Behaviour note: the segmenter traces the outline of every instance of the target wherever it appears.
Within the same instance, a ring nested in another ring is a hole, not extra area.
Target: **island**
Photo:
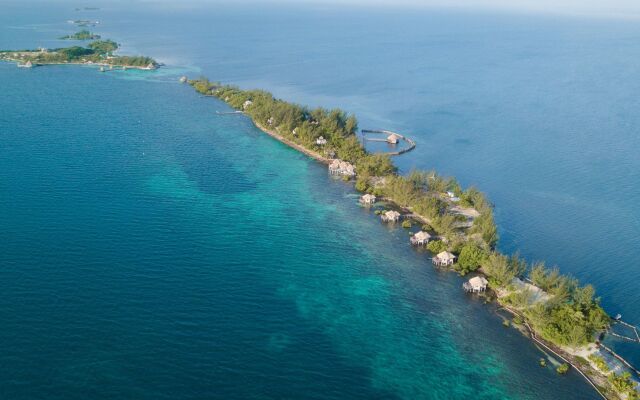
[[[250,117],[258,128],[289,146],[327,165],[330,174],[355,183],[355,189],[364,194],[359,202],[379,215],[383,223],[400,224],[411,232],[410,244],[428,249],[432,256],[430,261],[438,268],[449,268],[462,275],[473,274],[472,278],[462,285],[466,292],[486,296],[486,300],[495,302],[509,316],[503,316],[505,326],[514,326],[541,347],[561,360],[556,372],[564,375],[572,366],[605,399],[639,399],[640,395],[630,372],[640,373],[629,364],[622,371],[615,371],[602,355],[612,351],[602,344],[601,340],[618,318],[611,318],[603,309],[592,285],[582,285],[573,277],[561,274],[557,268],[548,268],[541,262],[530,264],[517,254],[506,255],[497,250],[498,232],[493,216],[493,207],[484,194],[473,187],[464,190],[455,178],[439,176],[435,171],[413,171],[406,176],[400,175],[388,154],[371,154],[356,137],[358,123],[355,117],[337,109],[309,108],[281,100],[263,90],[243,90],[238,87],[212,82],[203,77],[192,80],[182,77],[179,81],[190,84],[198,93],[218,98],[237,110],[231,114],[241,113]]]
[[[62,64],[76,64],[97,65],[104,69],[106,67],[112,69],[116,67],[149,70],[153,70],[159,67],[159,63],[152,58],[144,56],[126,56],[114,55],[114,52],[120,47],[117,43],[111,40],[99,40],[89,43],[86,47],[78,46],[73,46],[64,48],[50,49],[41,48],[34,50],[0,50],[0,60],[15,62],[22,67],[30,67],[39,65]]]
[[[77,40],[81,41],[90,40],[97,40],[101,39],[101,35],[95,34],[87,30],[81,30],[71,35],[67,35],[59,38],[62,40]]]
[[[82,20],[69,20],[68,23],[73,24],[80,27],[85,27],[89,26],[93,27],[100,23],[98,22],[100,21]]]

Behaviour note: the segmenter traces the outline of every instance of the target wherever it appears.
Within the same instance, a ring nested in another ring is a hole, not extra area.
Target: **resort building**
[[[381,215],[381,217],[382,221],[387,222],[397,222],[400,218],[401,214],[399,212],[395,211],[391,210],[393,211],[387,211]]]
[[[467,292],[472,292],[476,293],[485,291],[489,282],[485,278],[481,276],[471,278],[468,282],[463,283],[463,289]]]
[[[394,134],[392,134],[387,137],[386,141],[391,144],[397,144],[399,140],[399,139],[398,135]]]
[[[320,136],[320,137],[316,139],[316,144],[320,146],[323,146],[327,144],[327,140],[322,136]]]
[[[447,251],[443,251],[434,257],[432,259],[433,264],[437,266],[449,266],[453,264],[455,260],[456,256],[451,253]]]
[[[329,171],[331,175],[338,175],[347,176],[351,177],[356,175],[354,166],[348,162],[337,159],[334,159],[329,166]]]
[[[360,197],[360,203],[367,205],[370,205],[375,203],[376,201],[376,196],[372,194],[368,194],[368,193]]]
[[[422,246],[427,244],[431,238],[431,235],[428,233],[423,231],[419,231],[411,237],[410,241],[412,245],[422,245]]]
[[[245,110],[254,103],[250,100],[246,100],[243,104],[243,110]]]

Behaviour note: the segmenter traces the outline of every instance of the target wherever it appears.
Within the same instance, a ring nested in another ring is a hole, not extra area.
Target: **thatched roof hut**
[[[466,281],[463,285],[464,290],[468,292],[481,292],[486,290],[488,283],[487,279],[481,276],[477,276],[472,278],[467,282]]]
[[[381,217],[382,221],[387,222],[396,222],[400,219],[401,215],[400,213],[394,210],[390,210],[392,211],[387,211],[381,215]]]
[[[439,266],[448,266],[453,264],[456,258],[456,256],[451,253],[447,251],[443,251],[434,257],[432,259],[433,264]]]
[[[366,205],[374,204],[376,201],[376,196],[372,194],[368,194],[368,193],[362,196],[361,195],[360,202],[363,204],[368,204]]]
[[[411,237],[410,242],[414,245],[424,245],[428,243],[432,236],[428,233],[423,231],[419,231]]]

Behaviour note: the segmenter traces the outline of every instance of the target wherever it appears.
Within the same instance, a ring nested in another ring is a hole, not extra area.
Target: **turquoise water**
[[[233,7],[167,9],[158,5],[107,7],[95,13],[75,13],[61,2],[36,9],[10,3],[0,18],[0,49],[61,45],[53,39],[72,30],[64,20],[93,15],[103,22],[97,31],[124,43],[126,51],[141,51],[172,65],[156,73],[98,73],[92,68],[53,67],[24,70],[0,64],[0,208],[3,217],[0,232],[0,310],[3,326],[0,335],[0,397],[14,399],[157,398],[514,398],[518,399],[597,398],[573,372],[564,378],[536,364],[541,353],[515,330],[503,328],[491,307],[460,293],[461,278],[434,270],[423,255],[409,248],[407,231],[382,226],[374,215],[358,207],[352,187],[329,178],[324,168],[262,134],[244,117],[214,115],[227,106],[175,82],[180,73],[200,74],[247,86],[264,87],[292,100],[355,110],[365,127],[396,129],[418,139],[418,149],[397,160],[402,168],[437,167],[487,191],[496,204],[504,249],[520,248],[527,257],[561,262],[562,269],[597,283],[606,306],[637,320],[632,282],[638,215],[634,208],[637,150],[634,80],[622,79],[635,71],[636,27],[603,21],[520,19],[512,16],[430,13],[379,14],[375,12]],[[623,255],[615,265],[603,263],[612,254]]]

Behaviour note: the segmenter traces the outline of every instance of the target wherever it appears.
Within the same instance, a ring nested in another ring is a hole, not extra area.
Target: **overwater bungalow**
[[[381,215],[381,218],[383,222],[396,222],[400,219],[401,215],[399,212],[392,210],[391,211],[387,211]]]
[[[386,139],[386,141],[390,144],[397,144],[399,140],[399,136],[395,134],[390,134]]]
[[[443,251],[432,258],[432,261],[434,265],[439,266],[449,266],[453,264],[455,260],[456,256],[451,253],[447,251]]]
[[[245,110],[253,104],[254,103],[250,100],[246,100],[243,104],[243,110]]]
[[[411,237],[410,241],[412,245],[419,245],[423,246],[427,244],[431,238],[431,235],[428,233],[423,231],[419,231]]]
[[[320,136],[320,137],[316,139],[316,144],[320,146],[323,146],[327,144],[327,140],[322,136]]]
[[[351,177],[356,175],[354,166],[348,162],[337,159],[334,159],[329,166],[329,171],[331,175],[340,175],[347,176]]]
[[[372,194],[368,194],[368,193],[360,197],[360,203],[367,205],[370,205],[375,203],[376,201],[376,196]]]
[[[487,287],[488,283],[487,279],[481,276],[477,276],[472,278],[468,281],[463,284],[463,288],[466,292],[470,292],[477,293],[485,291]]]

